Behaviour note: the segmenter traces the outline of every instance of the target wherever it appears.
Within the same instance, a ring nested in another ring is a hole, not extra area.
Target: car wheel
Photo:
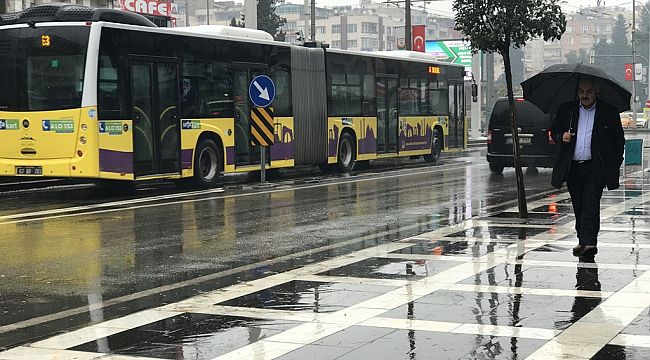
[[[504,167],[504,165],[495,163],[489,163],[489,166],[491,173],[496,174],[502,174]]]

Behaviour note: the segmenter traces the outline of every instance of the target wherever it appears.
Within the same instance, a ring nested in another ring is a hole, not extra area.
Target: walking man
[[[596,80],[589,78],[582,78],[578,84],[578,100],[562,104],[559,108],[552,129],[552,138],[561,147],[553,170],[552,185],[559,189],[566,180],[576,219],[575,227],[579,243],[573,250],[573,255],[579,257],[594,256],[597,252],[597,238],[600,226],[600,201],[604,187],[613,190],[619,188],[619,172],[622,163],[625,139],[617,110],[600,98]]]

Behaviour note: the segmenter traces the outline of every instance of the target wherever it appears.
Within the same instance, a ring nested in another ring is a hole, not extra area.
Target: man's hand
[[[562,141],[565,143],[567,143],[571,142],[573,136],[575,136],[575,133],[565,132],[564,133],[562,137]]]

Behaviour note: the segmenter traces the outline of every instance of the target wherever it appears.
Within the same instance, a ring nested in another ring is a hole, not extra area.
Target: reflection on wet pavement
[[[643,348],[627,346],[606,345],[595,355],[592,358],[592,360],[642,360],[650,358],[650,348]]]
[[[544,343],[539,340],[511,338],[494,336],[476,336],[409,330],[399,330],[380,328],[369,328],[354,326],[278,358],[280,360],[327,359],[355,360],[368,359],[465,359],[469,360],[478,359],[523,359]],[[324,354],[328,356],[320,357],[316,354]]]
[[[379,258],[371,258],[366,260],[339,268],[334,269],[321,273],[321,275],[338,276],[350,276],[370,278],[400,279],[418,277],[427,277],[456,266],[457,264],[447,262],[428,260],[406,260]]]
[[[629,189],[608,193],[603,199],[599,254],[594,258],[575,259],[570,252],[576,241],[570,201],[565,191],[549,191],[533,196],[528,207],[539,210],[527,220],[517,219],[514,202],[474,215],[469,204],[449,193],[450,203],[458,204],[446,214],[423,215],[415,193],[403,196],[416,205],[403,213],[418,216],[412,231],[399,232],[382,225],[342,246],[326,241],[329,235],[351,231],[345,226],[322,235],[323,228],[284,209],[266,209],[260,203],[247,198],[245,206],[263,214],[258,224],[262,230],[280,226],[271,219],[278,218],[281,224],[294,223],[296,235],[325,241],[323,249],[275,259],[270,248],[283,242],[276,233],[256,233],[251,243],[260,248],[260,263],[179,289],[170,289],[151,294],[153,306],[145,311],[129,313],[131,302],[138,303],[141,298],[96,308],[86,327],[69,326],[69,331],[1,352],[0,359],[37,358],[45,352],[55,352],[59,359],[99,357],[108,354],[167,359],[468,359],[642,359],[650,357],[650,201],[641,193],[649,184],[640,185],[632,179],[624,185]],[[211,210],[197,205],[182,231],[192,239],[162,249],[154,238],[131,260],[134,267],[148,267],[162,271],[180,256],[201,257],[203,251],[216,258],[244,245],[237,238],[243,227],[228,227],[232,232],[205,235],[213,229],[210,222],[236,223],[235,214],[223,203]],[[307,196],[276,194],[280,201],[309,203],[311,196],[323,196],[351,204],[340,211],[311,212],[303,217],[327,218],[334,223],[357,215],[357,227],[389,209],[391,193],[384,194],[374,184],[339,184],[333,192]],[[170,234],[161,216],[147,231],[161,237]],[[367,187],[352,198],[337,198],[342,188]]]
[[[286,330],[299,324],[287,321],[266,320],[226,316],[218,316],[198,314],[185,314],[119,333],[96,341],[76,346],[71,350],[112,353],[126,355],[143,356],[167,359],[191,359],[196,358],[207,359],[218,356]]]
[[[317,313],[326,313],[336,311],[374,297],[391,289],[391,287],[382,286],[360,285],[353,286],[348,284],[326,283],[303,281],[294,281],[280,285],[217,304],[221,305],[295,311],[309,311]]]

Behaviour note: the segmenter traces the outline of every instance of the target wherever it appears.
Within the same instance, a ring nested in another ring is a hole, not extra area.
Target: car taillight
[[[491,144],[492,142],[492,130],[488,130],[487,137],[487,144]]]
[[[551,130],[549,130],[551,129],[547,130],[548,139],[548,143],[551,144],[556,144],[554,140],[553,139]]]

